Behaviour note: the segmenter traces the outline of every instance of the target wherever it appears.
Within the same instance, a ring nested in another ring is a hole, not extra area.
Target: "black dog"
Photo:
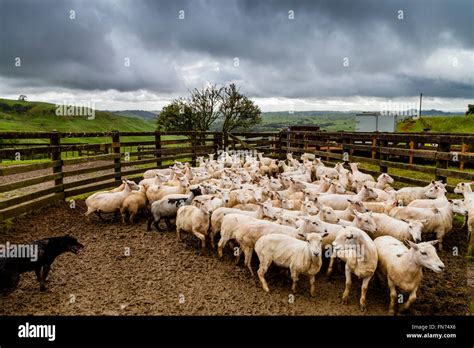
[[[6,257],[0,258],[0,293],[7,294],[13,291],[18,285],[21,273],[31,271],[35,271],[38,280],[40,284],[40,291],[46,291],[46,282],[50,269],[51,264],[53,263],[56,257],[65,252],[69,251],[76,254],[85,247],[72,236],[64,235],[66,236],[45,238],[34,242],[32,245],[38,251],[34,261],[30,258],[23,257],[21,258]]]

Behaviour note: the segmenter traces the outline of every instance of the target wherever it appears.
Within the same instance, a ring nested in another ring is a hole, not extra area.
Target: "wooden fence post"
[[[409,164],[413,164],[413,154],[412,150],[413,151],[415,147],[415,143],[414,140],[411,140],[409,143],[409,147],[411,151],[410,153],[409,160]]]
[[[53,174],[61,173],[61,176],[57,179],[55,179],[55,186],[62,186],[58,192],[62,193],[63,195],[62,199],[64,199],[63,173],[62,170],[61,150],[60,145],[60,135],[58,131],[54,130],[51,135],[50,138],[51,160],[59,162],[53,167]]]
[[[282,129],[275,138],[276,143],[275,145],[275,149],[276,157],[280,160],[284,159],[283,158],[282,147]]]
[[[215,132],[213,136],[213,146],[214,152],[216,155],[216,159],[218,155],[218,154],[222,147],[222,134],[224,133],[219,132]]]
[[[374,148],[376,147],[377,142],[377,138],[375,137],[373,138],[372,139],[372,148]],[[376,149],[374,152],[374,149],[372,149],[371,155],[373,156],[370,158],[375,159],[376,157]]]
[[[461,148],[461,154],[464,154],[465,153],[467,149],[467,145],[466,143],[462,143]],[[464,162],[462,161],[460,161],[460,170],[464,170]]]
[[[388,159],[388,155],[383,153],[382,152],[382,147],[387,147],[388,143],[388,141],[386,140],[379,140],[378,150],[379,152],[379,160],[382,161],[387,161]],[[382,173],[388,173],[388,167],[384,165],[380,164],[379,166],[381,174]]]
[[[112,134],[112,150],[114,154],[119,154],[120,156],[120,146],[121,148],[120,141],[120,136],[119,131],[113,129]],[[121,181],[121,157],[119,156],[116,158],[114,158],[114,165],[115,181]]]
[[[443,169],[447,169],[449,164],[449,159],[447,160],[442,160],[438,157],[440,152],[450,152],[450,143],[444,142],[439,142],[438,144],[436,156],[436,168]],[[440,175],[437,173],[435,177],[435,180],[442,180],[445,184],[447,181],[447,177],[444,175]]]
[[[195,167],[196,165],[196,150],[197,136],[196,132],[193,132],[191,136],[191,140],[192,154],[191,163],[192,167]]]
[[[223,132],[223,151],[227,151],[228,147],[228,136],[227,132]]]
[[[157,160],[156,165],[157,163],[157,167],[161,167],[162,165],[161,156],[162,158],[161,151],[161,132],[157,131],[155,133],[155,157]]]

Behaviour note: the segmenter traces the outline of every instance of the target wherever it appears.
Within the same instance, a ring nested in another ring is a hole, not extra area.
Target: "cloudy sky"
[[[16,98],[21,92],[32,100],[93,102],[98,109],[139,109],[158,110],[173,98],[186,95],[188,90],[210,83],[225,84],[234,81],[266,111],[283,110],[377,110],[391,108],[417,107],[419,92],[424,94],[424,108],[465,111],[468,103],[474,101],[474,1],[470,0],[386,0],[271,1],[217,0],[152,1],[138,0],[0,0],[0,97]]]

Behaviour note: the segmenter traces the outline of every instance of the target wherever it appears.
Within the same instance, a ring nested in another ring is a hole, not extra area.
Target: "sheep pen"
[[[268,294],[263,291],[257,276],[252,277],[242,262],[236,267],[232,250],[227,249],[222,260],[207,246],[205,253],[201,252],[200,241],[188,232],[182,235],[184,242],[177,242],[175,230],[165,232],[147,231],[147,215],[140,213],[135,224],[122,224],[120,215],[106,217],[105,222],[93,217],[89,223],[82,214],[87,210],[84,200],[77,200],[73,209],[66,201],[14,219],[14,224],[2,226],[1,242],[26,243],[48,236],[70,233],[85,245],[85,250],[73,260],[65,255],[58,258],[52,269],[47,292],[39,292],[34,273],[23,273],[19,287],[8,296],[0,297],[0,314],[7,315],[361,315],[358,304],[360,293],[361,280],[354,277],[348,305],[341,305],[341,295],[344,288],[344,271],[334,272],[331,277],[326,276],[327,261],[316,277],[316,297],[309,296],[309,286],[306,281],[301,281],[297,293],[291,293],[291,278],[287,269],[279,268],[273,265],[265,275],[272,291]],[[469,304],[473,289],[469,287],[467,276],[468,262],[464,256],[467,250],[466,230],[456,221],[452,232],[445,236],[443,248],[438,254],[446,266],[446,270],[440,274],[426,271],[418,293],[418,300],[411,306],[405,315],[466,315],[470,313]],[[386,282],[380,282],[374,277],[370,283],[367,295],[367,315],[386,315],[389,302],[389,290]],[[258,267],[258,260],[254,254],[252,266],[256,274]]]

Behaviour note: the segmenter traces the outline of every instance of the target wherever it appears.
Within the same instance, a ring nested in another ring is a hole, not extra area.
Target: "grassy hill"
[[[341,130],[348,131],[353,131],[355,128],[355,117],[354,113],[350,113],[329,111],[294,111],[293,114],[286,112],[266,112],[262,113],[262,123],[252,128],[253,131],[277,131],[285,127],[293,125],[319,125],[323,130],[330,131],[337,131]]]
[[[143,110],[123,110],[121,111],[113,111],[111,112],[115,115],[129,117],[141,118],[151,120],[155,120],[157,116],[157,113]]]
[[[64,132],[92,132],[118,130],[121,131],[152,131],[156,128],[153,120],[147,120],[140,118],[115,115],[110,112],[100,111],[96,110],[94,119],[87,116],[60,116],[56,115],[56,108],[55,104],[40,102],[20,101],[5,99],[0,99],[0,131],[23,131],[30,132],[58,130]]]
[[[424,122],[430,126],[431,128],[430,132],[457,133],[474,133],[474,115],[467,116],[461,115],[456,116],[433,116],[423,117]],[[426,127],[421,120],[407,120],[409,121],[402,122],[397,125],[397,131],[402,132],[422,132]]]

